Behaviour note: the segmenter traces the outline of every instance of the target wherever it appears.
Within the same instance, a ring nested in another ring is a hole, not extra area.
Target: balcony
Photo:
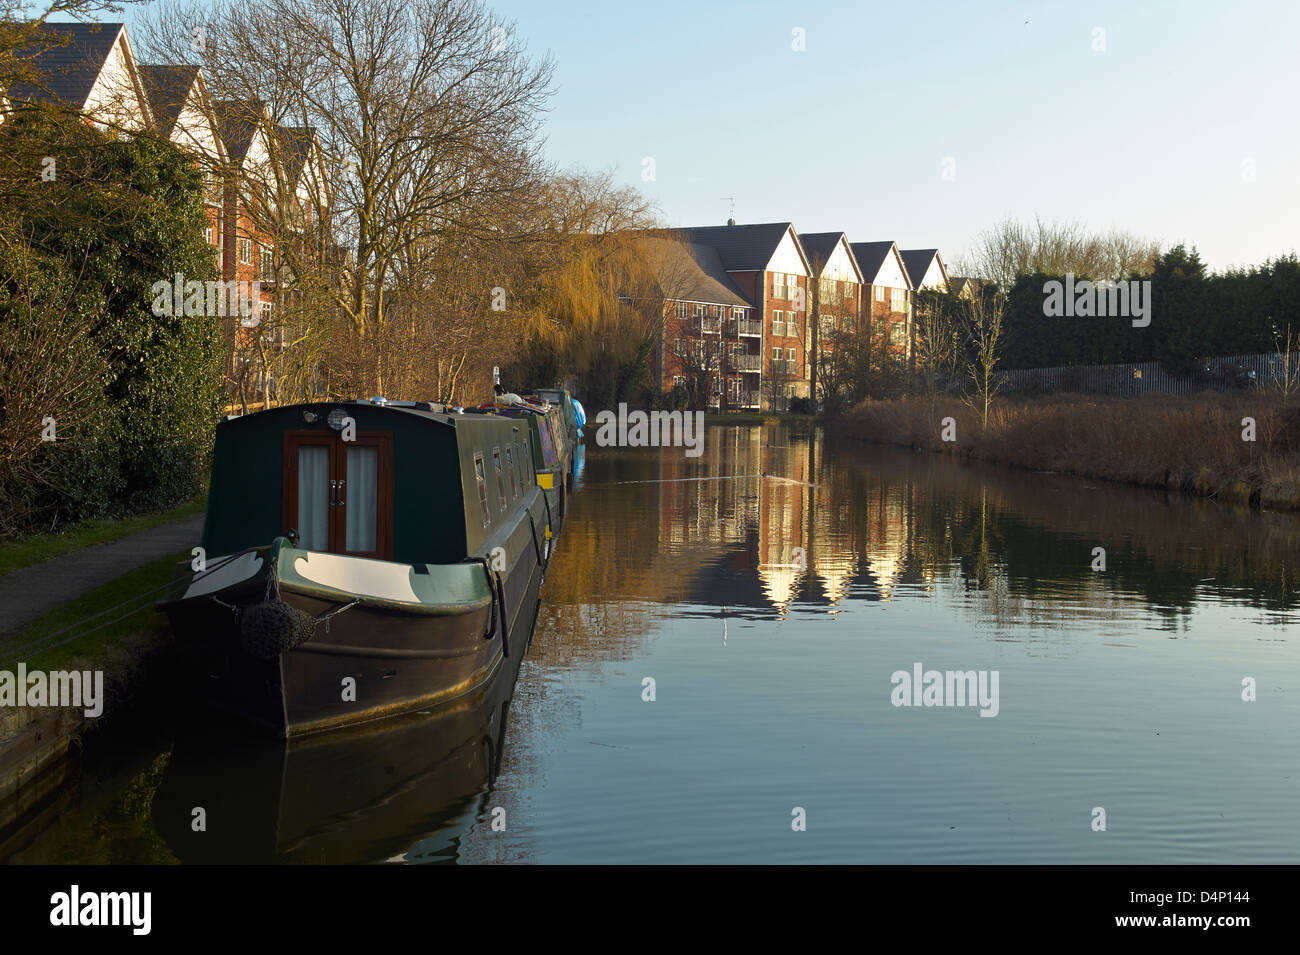
[[[720,334],[721,330],[721,319],[717,317],[705,317],[701,319],[701,329],[703,334]]]
[[[761,369],[761,364],[762,356],[757,354],[740,354],[731,356],[730,363],[732,370],[743,372],[759,372]]]
[[[749,391],[740,393],[735,403],[737,407],[748,408],[758,408],[760,404],[760,397],[758,391]]]
[[[747,336],[762,337],[762,321],[758,319],[741,319],[729,321],[727,331],[728,335]]]

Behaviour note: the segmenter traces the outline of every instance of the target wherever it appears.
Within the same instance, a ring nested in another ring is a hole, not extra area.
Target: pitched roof
[[[290,188],[295,187],[306,163],[315,138],[315,130],[310,127],[292,127],[276,126],[276,137],[280,151],[278,158]]]
[[[43,28],[56,37],[67,38],[67,44],[53,45],[35,50],[29,61],[40,77],[41,88],[25,84],[16,84],[11,94],[13,99],[54,99],[78,109],[84,106],[118,39],[126,26],[122,23],[46,23]]]
[[[788,222],[744,225],[730,225],[686,228],[682,230],[689,242],[709,246],[715,249],[726,271],[765,271],[787,232],[793,233],[793,225]],[[796,236],[795,241],[796,247],[806,262],[806,258]]]
[[[894,241],[884,241],[851,243],[851,248],[865,276],[873,277],[877,274],[895,245]]]
[[[799,235],[799,240],[808,257],[811,268],[820,274],[820,269],[824,269],[829,262],[840,242],[847,242],[847,238],[844,232],[825,232],[821,233],[804,233]],[[861,273],[861,268],[849,247],[849,255],[853,265]]]
[[[834,251],[837,244],[845,234],[841,232],[825,232],[821,233],[799,233],[799,240],[808,256],[812,265],[816,268],[816,264],[819,260],[823,267],[829,260]]]
[[[170,137],[198,76],[199,67],[195,65],[141,65],[139,69],[161,136]]]
[[[938,249],[921,249],[917,250],[900,250],[908,276],[913,290],[919,290],[932,263],[938,254]]]
[[[234,163],[241,164],[245,158],[258,130],[257,117],[262,116],[262,104],[256,100],[228,100],[213,103],[213,108],[218,124],[220,134],[226,146],[229,158]]]
[[[753,306],[726,272],[716,248],[696,243],[687,243],[654,236],[647,236],[642,240],[656,272],[662,292],[671,300],[745,307]]]

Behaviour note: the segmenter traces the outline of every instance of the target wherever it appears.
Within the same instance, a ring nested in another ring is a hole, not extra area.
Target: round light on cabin
[[[316,422],[318,419],[318,415],[312,411],[304,411],[303,416],[304,421],[310,424]]]
[[[337,431],[342,431],[346,417],[346,412],[341,408],[333,408],[330,412],[327,418],[327,422],[330,428]]]

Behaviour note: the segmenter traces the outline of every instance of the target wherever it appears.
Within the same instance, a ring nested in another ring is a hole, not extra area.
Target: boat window
[[[502,463],[501,453],[499,448],[493,448],[493,457],[499,496],[500,507],[504,510],[507,505],[507,500],[505,492],[505,486]]]
[[[512,448],[508,446],[505,450],[507,469],[510,475],[511,492],[512,500],[518,498],[518,488],[515,461]]]
[[[330,447],[321,445],[303,445],[298,447],[297,518],[296,526],[299,536],[298,547],[305,550],[326,551],[329,545],[329,493]]]
[[[378,505],[378,476],[379,448],[363,447],[347,447],[346,486],[346,551],[356,553],[370,553],[377,551],[376,540]]]
[[[393,532],[393,480],[391,432],[359,432],[346,443],[336,433],[317,430],[285,431],[284,438],[285,481],[283,491],[283,527],[297,529],[299,549],[391,559]]]
[[[542,450],[542,460],[547,468],[554,466],[557,460],[557,456],[549,423],[544,418],[537,433],[540,437],[540,442]]]
[[[484,456],[482,451],[475,451],[474,456],[475,476],[482,510],[484,527],[490,524],[490,514],[487,496]]]

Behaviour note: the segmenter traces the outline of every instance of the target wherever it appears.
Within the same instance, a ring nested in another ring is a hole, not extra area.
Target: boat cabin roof
[[[267,544],[310,518],[303,510],[308,480],[322,480],[325,466],[330,480],[361,482],[351,474],[354,448],[367,448],[377,472],[377,491],[371,491],[381,523],[378,548],[365,556],[414,564],[455,562],[480,553],[517,522],[512,518],[536,496],[534,454],[525,424],[510,417],[459,413],[429,402],[342,401],[305,403],[223,418],[217,427],[203,545],[211,556]]]

